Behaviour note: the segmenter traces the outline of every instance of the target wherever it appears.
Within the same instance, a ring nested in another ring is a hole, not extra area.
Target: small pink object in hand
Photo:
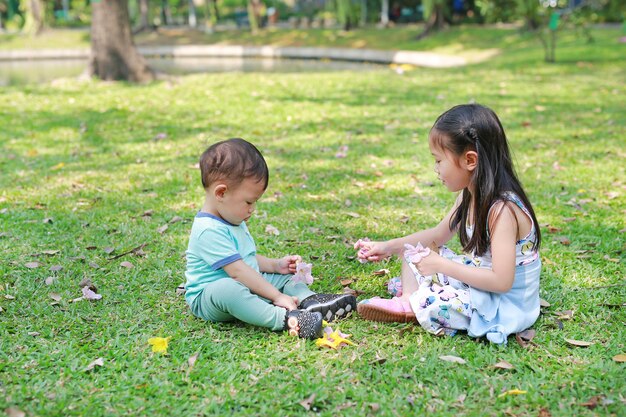
[[[296,273],[293,275],[292,280],[294,282],[303,282],[308,285],[312,283],[314,279],[311,274],[312,264],[308,264],[304,262],[298,262],[296,265]]]
[[[366,238],[359,239],[354,245],[355,249],[358,249],[357,258],[357,259],[360,263],[364,263],[368,262],[367,258],[365,256],[366,249],[363,243],[368,242],[370,242],[370,239],[366,237]]]
[[[430,254],[430,249],[427,247],[423,247],[419,241],[415,247],[409,244],[404,245],[405,249],[404,256],[407,261],[411,263],[419,263],[422,259]]]

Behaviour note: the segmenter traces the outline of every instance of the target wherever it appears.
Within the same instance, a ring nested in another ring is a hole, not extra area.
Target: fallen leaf
[[[265,233],[277,236],[281,234],[280,233],[278,229],[272,225],[270,224],[268,224],[265,229]]]
[[[63,268],[63,266],[59,265],[54,265],[49,268],[50,271],[55,272],[61,271]]]
[[[361,217],[360,214],[353,212],[347,212],[346,215],[350,217],[356,218],[360,218]]]
[[[34,261],[36,262],[29,262],[24,265],[26,267],[32,269],[37,268],[42,265],[41,263]]]
[[[520,346],[524,347],[524,348],[528,346],[534,337],[535,337],[536,333],[535,331],[531,329],[527,329],[526,331],[520,332],[515,335],[516,339],[516,340]]]
[[[196,353],[188,358],[188,367],[189,365],[188,374],[192,370],[196,362],[199,355],[199,352],[196,352]]]
[[[130,269],[134,268],[134,266],[131,262],[127,261],[124,261],[120,263],[120,266]]]
[[[175,216],[168,222],[171,224],[172,224],[183,221],[183,218],[179,216]]]
[[[377,403],[371,403],[369,405],[372,410],[372,412],[377,413],[380,409],[380,405]]]
[[[34,337],[36,337],[40,335],[40,333],[35,331],[30,331],[32,332],[28,332],[28,335]]]
[[[102,367],[104,365],[104,361],[102,357],[98,358],[89,364],[87,366],[84,370],[86,372],[93,370],[96,366]]]
[[[51,218],[44,218],[42,222],[45,224],[51,224],[53,223],[53,219]]]
[[[563,311],[559,311],[554,313],[557,317],[558,319],[565,320],[569,320],[573,318],[574,312],[573,310],[567,310]]]
[[[348,286],[354,282],[353,279],[344,279],[340,281],[341,285],[345,287],[346,286]]]
[[[548,302],[542,299],[540,299],[540,307],[547,308],[551,306],[552,305]]]
[[[97,288],[95,286],[89,278],[84,278],[79,284],[79,286],[80,288],[87,287],[92,290],[92,291],[97,292]]]
[[[545,408],[541,408],[539,412],[538,417],[552,417],[552,416],[549,410]]]
[[[14,300],[15,298],[15,297],[9,294],[5,294],[4,297],[5,299],[10,300]]]
[[[310,411],[313,403],[316,397],[316,395],[317,394],[313,393],[308,398],[303,400],[298,403],[308,411]]]
[[[588,408],[592,410],[595,409],[603,398],[602,396],[592,396],[587,402],[579,404],[582,406]]]
[[[52,256],[60,252],[60,250],[45,250],[41,252],[46,255]]]
[[[508,390],[498,395],[498,398],[502,398],[509,395],[520,395],[525,394],[528,392],[524,390],[514,389],[510,389],[512,390]]]
[[[61,301],[61,297],[60,294],[56,293],[50,293],[49,296],[52,299],[57,302],[59,302]]]
[[[6,414],[7,417],[24,417],[27,415],[23,411],[17,408],[13,407],[9,407],[4,410]]]
[[[514,369],[514,366],[508,362],[503,360],[493,365],[493,367],[499,369],[503,369],[507,370]]]
[[[382,269],[372,272],[373,275],[378,276],[383,276],[388,274],[391,272],[387,269]]]
[[[568,237],[562,236],[557,239],[559,243],[560,243],[567,246],[571,244],[571,240]]]
[[[465,360],[459,357],[451,355],[441,355],[443,356],[439,356],[439,359],[450,362],[462,364],[465,364],[466,362]]]
[[[49,286],[52,285],[57,278],[55,277],[50,276],[45,279],[45,284]]]
[[[110,254],[114,252],[115,250],[115,248],[113,247],[105,247],[104,249],[103,247],[103,251],[107,254]]]
[[[63,168],[65,165],[64,161],[59,163],[51,167],[50,170],[54,171]]]
[[[162,226],[157,229],[157,231],[159,234],[163,234],[168,229],[168,225],[166,224]]]
[[[100,295],[91,290],[90,288],[85,286],[86,287],[82,287],[83,298],[87,300],[100,300],[102,297],[101,293]]]
[[[565,339],[566,342],[571,345],[579,347],[587,347],[595,343],[592,342],[584,341],[583,341],[572,339]]]
[[[616,362],[617,362],[621,363],[626,362],[626,354],[617,354],[619,355],[615,355],[612,359]]]

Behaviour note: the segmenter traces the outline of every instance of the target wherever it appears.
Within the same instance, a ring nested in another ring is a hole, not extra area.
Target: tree
[[[147,82],[155,79],[155,74],[148,66],[145,60],[139,53],[134,45],[131,31],[127,0],[94,0],[92,4],[91,53],[89,67],[89,74],[104,80],[125,80],[135,82]]]
[[[138,22],[136,27],[132,32],[136,34],[145,30],[149,28],[149,5],[148,0],[138,0],[139,15]]]
[[[429,35],[433,32],[438,31],[447,26],[445,18],[447,10],[447,2],[444,0],[423,0],[424,11],[424,15],[426,22],[424,30],[417,38],[421,39]]]
[[[24,14],[24,24],[21,31],[37,36],[42,32],[44,25],[45,7],[42,1],[38,0],[20,0],[20,8]]]

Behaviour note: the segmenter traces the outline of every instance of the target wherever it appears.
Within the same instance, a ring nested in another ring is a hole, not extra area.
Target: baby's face
[[[257,200],[265,193],[264,183],[253,178],[247,178],[240,184],[232,188],[228,188],[219,204],[218,210],[221,217],[228,222],[232,224],[239,225],[244,221],[248,221],[255,210]]]

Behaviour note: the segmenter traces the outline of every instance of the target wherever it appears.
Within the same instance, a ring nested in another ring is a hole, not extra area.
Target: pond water
[[[305,72],[363,71],[369,71],[384,68],[384,65],[357,62],[308,60],[297,59],[237,58],[224,58],[206,57],[204,58],[160,58],[148,59],[149,65],[154,69],[172,75],[178,75],[198,73],[235,72],[275,72],[282,73]],[[82,59],[65,59],[63,60],[38,60],[0,61],[0,86],[36,84],[49,82],[58,78],[78,76],[85,70],[87,61]]]

